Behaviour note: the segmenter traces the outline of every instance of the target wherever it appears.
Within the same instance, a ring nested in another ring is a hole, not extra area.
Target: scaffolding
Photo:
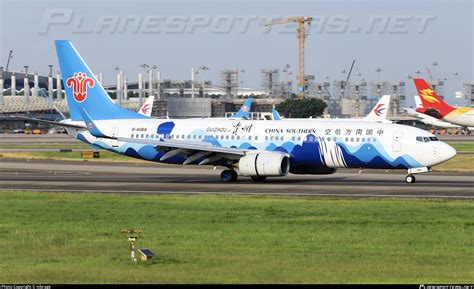
[[[238,72],[237,68],[233,68],[235,69],[231,69],[221,70],[220,73],[222,82],[222,86],[224,90],[227,97],[232,97],[232,96],[237,98],[238,88]]]
[[[469,106],[474,107],[474,81],[468,81],[463,83],[464,87],[464,91],[465,91],[464,95],[465,95],[466,106]]]
[[[372,82],[371,85],[372,94],[374,102],[378,101],[382,95],[391,95],[390,106],[390,110],[388,114],[389,117],[397,117],[402,113],[401,108],[405,104],[406,96],[406,83],[403,81],[378,81],[376,82]]]
[[[281,96],[280,90],[279,75],[279,70],[277,69],[262,69],[261,72],[261,78],[262,80],[261,85],[262,89],[268,93],[271,99],[279,96]]]

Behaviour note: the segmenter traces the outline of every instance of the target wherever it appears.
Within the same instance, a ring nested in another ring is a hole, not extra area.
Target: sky
[[[160,1],[140,0],[136,1],[114,0],[82,1],[0,0],[0,66],[5,66],[9,50],[14,50],[10,68],[21,71],[28,64],[31,72],[48,73],[48,64],[58,66],[54,48],[54,39],[70,39],[95,73],[103,72],[105,84],[114,84],[115,67],[121,67],[132,81],[136,80],[141,64],[157,65],[164,79],[191,79],[191,66],[207,66],[206,78],[220,85],[219,70],[237,67],[246,71],[241,76],[245,87],[260,88],[260,70],[264,68],[281,69],[288,63],[295,81],[298,63],[296,28],[294,24],[278,25],[267,28],[259,25],[260,21],[293,16],[313,16],[313,21],[307,30],[305,71],[319,79],[345,79],[352,60],[356,60],[351,80],[407,80],[407,97],[416,93],[409,76],[429,78],[428,68],[434,78],[446,79],[445,94],[449,103],[460,105],[459,100],[451,96],[462,89],[462,81],[473,80],[474,54],[473,20],[474,4],[471,0],[395,1],[388,0],[366,1],[254,0],[188,0]]]

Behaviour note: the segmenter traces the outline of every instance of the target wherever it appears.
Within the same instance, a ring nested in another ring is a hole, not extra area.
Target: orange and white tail
[[[422,107],[415,109],[419,112],[428,114],[437,118],[441,118],[443,117],[455,109],[444,102],[430,86],[426,82],[424,79],[413,79],[421,101]]]

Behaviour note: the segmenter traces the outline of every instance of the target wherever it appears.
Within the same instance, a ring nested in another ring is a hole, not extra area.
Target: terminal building
[[[121,70],[116,69],[116,83],[103,86],[116,103],[128,109],[137,111],[149,95],[154,95],[153,117],[183,118],[192,117],[222,117],[229,116],[236,112],[248,96],[255,99],[251,109],[253,118],[270,118],[272,108],[288,98],[295,96],[292,92],[292,83],[289,79],[290,71],[282,69],[285,74],[282,81],[279,69],[261,69],[261,89],[253,89],[245,87],[243,81],[243,71],[237,68],[221,70],[221,85],[215,85],[210,80],[194,79],[199,72],[192,67],[190,80],[181,80],[161,79],[160,73],[151,69],[138,74],[138,81],[130,82]],[[60,73],[53,75],[51,65],[49,75],[29,74],[27,70],[23,72],[4,71],[0,69],[0,116],[2,123],[0,130],[10,130],[24,126],[26,122],[19,119],[15,121],[12,117],[21,116],[39,117],[44,119],[57,120],[62,118],[61,114],[69,115]],[[334,80],[318,80],[312,75],[305,75],[305,97],[322,99],[327,105],[324,117],[357,118],[365,116],[383,94],[392,94],[392,108],[388,116],[393,119],[408,120],[402,109],[405,105],[406,94],[404,81],[379,81],[375,82]],[[474,102],[474,81],[464,82],[464,96],[473,106]],[[444,81],[430,83],[443,98]],[[101,83],[103,78],[100,73],[96,77]],[[205,74],[202,68],[201,75]]]

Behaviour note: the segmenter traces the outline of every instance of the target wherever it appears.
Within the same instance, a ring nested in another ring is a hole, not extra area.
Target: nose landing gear
[[[413,174],[409,174],[405,177],[405,181],[408,183],[415,183],[416,179],[414,175]]]
[[[408,183],[415,183],[416,179],[414,175],[415,174],[430,172],[431,171],[431,167],[421,167],[417,168],[412,168],[408,169],[408,173],[405,178],[405,181]]]

